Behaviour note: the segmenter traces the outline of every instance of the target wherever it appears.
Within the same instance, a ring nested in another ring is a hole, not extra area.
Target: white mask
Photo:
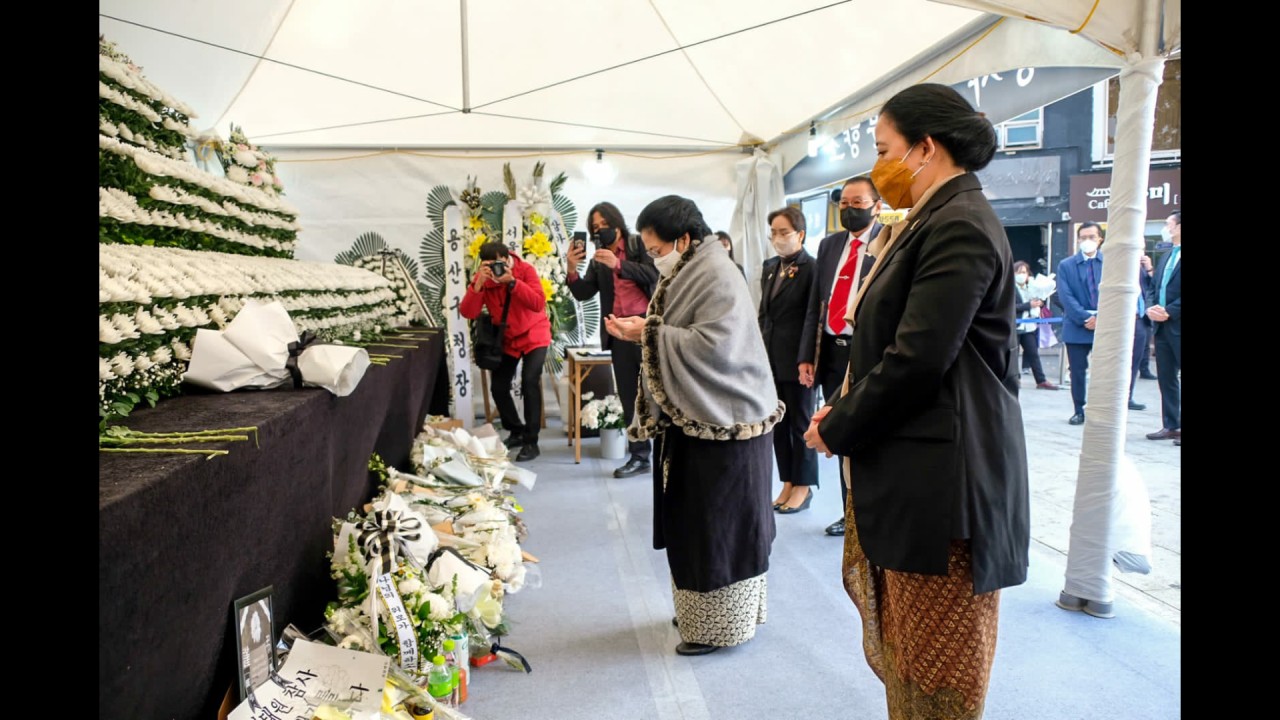
[[[1079,248],[1085,255],[1092,255],[1098,250],[1098,242],[1094,240],[1081,240],[1079,244]]]
[[[665,255],[654,259],[654,263],[659,271],[661,276],[665,277],[669,275],[681,257],[681,253],[674,249]]]
[[[1160,232],[1162,240],[1167,243],[1171,243],[1172,239],[1171,232],[1167,225],[1160,229]]]
[[[1017,284],[1021,285],[1026,284],[1028,279],[1028,275],[1024,273],[1015,274],[1015,279]]]

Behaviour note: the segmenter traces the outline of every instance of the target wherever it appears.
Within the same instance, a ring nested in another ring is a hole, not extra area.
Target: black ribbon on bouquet
[[[372,519],[366,519],[361,525],[357,540],[367,557],[379,556],[382,563],[382,574],[393,572],[398,551],[407,555],[407,541],[418,541],[423,524],[420,518],[406,515],[397,510],[374,511]]]
[[[295,388],[303,388],[303,380],[301,372],[298,366],[298,357],[308,346],[315,343],[318,339],[314,332],[304,331],[297,340],[288,344],[289,357],[286,361],[286,368],[290,374]]]
[[[532,668],[526,658],[520,653],[514,650],[501,645],[497,642],[493,642],[490,651],[502,659],[514,668],[518,669],[522,668],[525,673],[532,673]]]

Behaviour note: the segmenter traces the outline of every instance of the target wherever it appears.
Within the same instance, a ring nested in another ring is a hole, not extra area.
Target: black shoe
[[[634,457],[631,457],[626,464],[616,469],[613,473],[614,478],[624,478],[633,476],[650,470],[650,463],[646,460]]]
[[[1154,380],[1158,379],[1156,375],[1152,373],[1144,371],[1140,373],[1139,378],[1147,380]]]
[[[677,654],[688,656],[703,655],[708,654],[720,649],[718,646],[707,645],[696,643],[682,642],[677,645],[676,650]]]
[[[841,518],[825,528],[825,533],[830,536],[842,536],[846,533],[845,519]]]
[[[1136,411],[1141,411],[1146,409],[1146,405],[1138,403],[1132,400],[1128,401],[1128,409]]]
[[[540,456],[540,449],[536,443],[529,443],[523,445],[516,458],[516,462],[523,462],[530,461]]]
[[[1082,425],[1085,421],[1085,417],[1083,412],[1078,412],[1069,419],[1069,424],[1074,425]]]
[[[522,433],[516,432],[512,432],[503,443],[509,449],[524,445],[524,439]]]
[[[807,494],[805,500],[798,506],[790,507],[784,504],[776,509],[779,514],[794,514],[808,509],[814,494],[811,489]]]

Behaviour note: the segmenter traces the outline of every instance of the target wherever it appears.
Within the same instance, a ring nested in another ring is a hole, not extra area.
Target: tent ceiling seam
[[[705,44],[798,17],[818,12],[851,2],[853,0],[837,0],[828,4],[769,21],[694,42],[687,45],[662,51],[597,70],[555,82],[478,105],[473,110],[479,109],[576,81],[670,54],[679,51]]]
[[[681,54],[707,90],[734,124],[739,128],[740,132],[744,134],[749,133],[746,129],[703,75],[688,53],[653,0],[648,0],[650,6],[668,34],[680,49]]]
[[[290,0],[289,6],[283,14],[279,22],[273,31],[265,46],[256,58],[253,68],[245,77],[240,87],[232,98],[227,104],[213,126],[216,133],[216,128],[221,126],[227,116],[260,68],[263,60],[292,11],[296,0]]]

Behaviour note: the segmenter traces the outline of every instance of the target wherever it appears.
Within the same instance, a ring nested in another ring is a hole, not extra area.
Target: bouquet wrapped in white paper
[[[1047,301],[1056,289],[1056,280],[1053,274],[1047,276],[1042,274],[1038,274],[1027,282],[1030,296]]]
[[[362,348],[311,343],[311,337],[306,332],[300,339],[292,320],[280,302],[263,303],[250,299],[223,331],[199,329],[194,341],[191,360],[183,381],[209,389],[227,392],[243,388],[269,389],[287,384],[292,380],[304,386],[321,387],[340,397],[351,394],[370,365],[368,353]]]

